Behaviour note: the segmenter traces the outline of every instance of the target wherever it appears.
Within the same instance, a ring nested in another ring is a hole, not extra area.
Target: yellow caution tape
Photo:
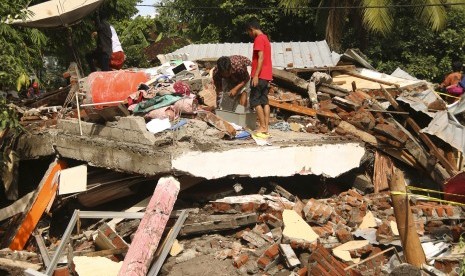
[[[440,95],[443,95],[449,97],[457,99],[460,99],[460,97],[450,95],[450,94],[440,92],[436,91],[434,92]]]
[[[465,204],[463,203],[453,201],[443,200],[441,199],[428,196],[410,193],[403,192],[399,191],[390,191],[391,195],[400,195],[415,196],[423,197],[421,198],[423,199],[442,203],[451,204],[449,205],[465,206]]]
[[[422,191],[427,192],[440,194],[451,195],[459,197],[465,197],[465,195],[450,193],[443,192],[435,190],[427,189],[411,186],[407,186],[407,189],[411,190]]]

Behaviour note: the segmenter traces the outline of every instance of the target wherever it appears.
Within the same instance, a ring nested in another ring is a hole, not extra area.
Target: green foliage
[[[155,19],[148,17],[138,16],[132,19],[122,20],[118,22],[114,20],[113,25],[117,32],[123,48],[127,57],[125,64],[128,67],[149,67],[150,65],[144,51],[144,49],[154,42],[157,38],[153,39],[154,34],[158,32],[157,28],[157,24],[155,24]],[[161,40],[161,31],[158,36]]]
[[[169,35],[183,36],[196,43],[247,42],[251,40],[245,32],[245,23],[252,17],[257,17],[261,24],[262,30],[269,35],[271,40],[276,41],[304,41],[322,39],[323,37],[318,35],[309,27],[315,18],[314,12],[307,10],[301,10],[292,15],[284,13],[284,9],[278,7],[279,1],[275,0],[256,1],[252,0],[239,0],[235,1],[229,0],[162,0],[163,8],[159,8],[159,14],[158,19],[169,32]],[[246,9],[251,7],[256,7],[264,9]],[[200,7],[211,7],[207,9]]]
[[[22,18],[27,15],[20,10],[25,7],[27,1],[1,1],[0,6],[0,83],[3,89],[9,89],[18,88],[18,84],[24,84],[25,83],[20,76],[33,74],[41,68],[42,60],[42,48],[46,45],[47,40],[44,34],[40,31],[36,29],[18,27],[6,24],[10,20],[16,18]]]
[[[49,29],[43,30],[49,39],[47,46],[44,51],[47,56],[52,56],[56,61],[56,69],[66,69],[71,61],[79,60],[83,66],[83,70],[88,72],[85,60],[85,55],[95,49],[95,41],[91,39],[91,34],[95,28],[91,20],[92,16],[96,13],[108,18],[107,20],[112,24],[117,24],[121,21],[128,21],[138,12],[136,4],[141,2],[141,0],[106,0],[103,5],[98,11],[86,17],[75,25],[67,28]],[[116,26],[114,26],[120,36],[121,30]],[[125,44],[122,48],[126,51]],[[130,58],[128,53],[125,54]],[[132,30],[126,30],[129,32]]]
[[[8,129],[17,132],[21,131],[22,129],[21,125],[19,123],[18,116],[15,110],[9,106],[8,106],[7,102],[5,98],[0,98],[0,132]]]
[[[420,79],[424,79],[435,82],[441,82],[446,74],[450,72],[451,68],[451,63],[456,60],[465,61],[465,56],[463,52],[465,45],[465,11],[461,9],[448,10],[446,26],[442,31],[436,32],[432,31],[421,22],[413,19],[414,14],[414,10],[399,10],[396,14],[396,20],[393,27],[396,31],[384,36],[373,34],[368,34],[364,37],[356,36],[357,30],[353,29],[347,32],[343,39],[343,44],[345,48],[353,47],[362,49],[365,54],[370,58],[374,67],[383,72],[390,73],[398,67],[399,67]],[[362,43],[366,41],[365,45]]]

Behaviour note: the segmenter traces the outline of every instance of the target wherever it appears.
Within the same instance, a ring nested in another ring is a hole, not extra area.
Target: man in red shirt
[[[268,94],[269,84],[272,79],[271,45],[266,35],[261,31],[259,23],[257,19],[253,19],[248,22],[246,26],[249,36],[254,39],[251,76],[252,77],[251,84],[251,88],[249,100],[250,107],[255,109],[259,122],[259,126],[256,130],[257,133],[267,134],[268,132],[270,109],[268,102]]]

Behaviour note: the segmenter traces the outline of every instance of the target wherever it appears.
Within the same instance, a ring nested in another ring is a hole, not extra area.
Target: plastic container
[[[215,112],[217,116],[229,122],[235,123],[235,124],[252,129],[256,129],[256,123],[257,117],[256,113],[247,112],[243,113],[239,113],[223,110],[216,110]]]
[[[85,87],[86,99],[84,103],[89,104],[114,102],[126,100],[128,96],[137,91],[139,84],[147,82],[149,79],[149,74],[141,71],[133,71],[117,70],[119,71],[95,72],[91,73],[87,78],[84,87]],[[113,104],[105,104],[105,106],[111,106],[118,105],[118,103]],[[100,106],[96,106],[98,109]]]

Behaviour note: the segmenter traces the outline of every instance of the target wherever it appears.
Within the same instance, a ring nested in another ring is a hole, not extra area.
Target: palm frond
[[[426,4],[427,6],[417,8],[416,11],[421,20],[428,24],[432,30],[436,31],[440,30],[445,27],[446,21],[446,11],[443,5],[443,1],[439,0],[413,0],[414,4]]]
[[[455,9],[465,10],[465,5],[463,5],[464,1],[462,0],[445,0],[444,3],[445,6]],[[453,5],[448,5],[448,4],[452,4]],[[455,4],[457,5],[454,5]]]
[[[307,5],[310,1],[308,0],[279,0],[279,6],[283,7],[284,8],[286,13],[294,13],[298,11],[297,8],[303,6]]]
[[[368,31],[371,31],[379,33],[384,34],[388,33],[392,28],[393,24],[393,19],[388,8],[376,8],[382,6],[388,6],[392,2],[389,0],[362,0],[360,4],[364,7],[362,14],[362,19],[363,23]],[[376,7],[374,8],[366,8],[368,7]]]

